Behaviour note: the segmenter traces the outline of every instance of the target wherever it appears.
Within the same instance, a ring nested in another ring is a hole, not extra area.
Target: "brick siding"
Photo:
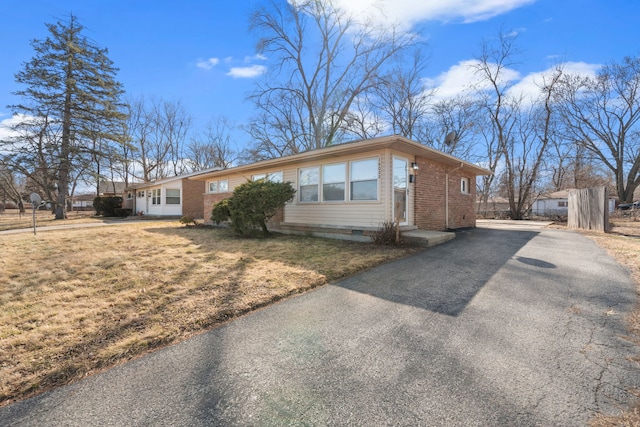
[[[233,192],[229,191],[230,192],[218,193],[208,193],[204,194],[204,203],[203,201],[204,209],[204,223],[211,223],[211,212],[214,205],[218,202],[232,196]]]
[[[466,174],[463,169],[454,170],[442,164],[420,157],[415,157],[420,169],[416,172],[415,199],[415,217],[416,225],[419,229],[442,230],[447,229],[446,214],[446,196],[445,192],[446,184],[445,180],[448,169],[449,171],[449,228],[475,227],[475,176]],[[460,182],[462,177],[467,177],[469,181],[469,194],[462,194],[460,190]]]
[[[195,219],[202,219],[203,205],[203,194],[205,190],[205,182],[185,179],[182,179],[182,214],[185,216],[189,216]]]

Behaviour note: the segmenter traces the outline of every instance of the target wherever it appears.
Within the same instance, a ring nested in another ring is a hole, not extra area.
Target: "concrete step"
[[[455,233],[451,232],[445,232],[426,230],[412,230],[401,233],[404,241],[410,244],[426,247],[432,247],[446,242],[455,238]]]

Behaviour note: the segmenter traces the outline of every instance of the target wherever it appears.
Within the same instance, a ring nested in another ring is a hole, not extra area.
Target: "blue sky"
[[[262,0],[185,0],[179,1],[157,0],[23,0],[6,3],[0,16],[0,123],[10,118],[10,110],[5,106],[18,101],[10,92],[17,90],[13,76],[33,54],[29,40],[46,37],[47,33],[44,23],[66,18],[72,12],[86,28],[85,34],[109,50],[109,56],[120,69],[118,76],[129,95],[161,98],[181,102],[193,119],[193,130],[201,129],[212,117],[224,116],[236,124],[244,124],[254,112],[252,105],[245,99],[256,77],[270,65],[268,59],[255,54],[257,35],[249,32],[248,20],[251,12]],[[384,21],[399,21],[406,31],[420,30],[428,42],[429,63],[424,78],[439,89],[442,96],[453,94],[470,78],[465,65],[473,59],[483,38],[494,36],[502,28],[518,31],[518,44],[523,52],[512,74],[525,88],[535,75],[548,69],[558,62],[569,62],[572,69],[592,74],[600,64],[640,53],[640,1],[631,0],[336,0],[354,14],[381,9]]]

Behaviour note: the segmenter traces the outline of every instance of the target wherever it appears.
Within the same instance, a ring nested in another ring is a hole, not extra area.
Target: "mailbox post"
[[[30,194],[30,200],[32,204],[33,216],[33,230],[35,236],[36,234],[36,211],[38,207],[41,203],[42,201],[41,197],[37,192],[36,194],[35,192]]]

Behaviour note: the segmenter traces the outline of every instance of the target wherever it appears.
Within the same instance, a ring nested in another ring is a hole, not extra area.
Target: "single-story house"
[[[281,232],[304,233],[340,238],[368,235],[383,223],[398,220],[404,230],[416,229],[443,230],[475,226],[476,176],[490,174],[490,171],[400,136],[387,136],[335,145],[320,149],[192,176],[189,180],[206,183],[204,198],[204,219],[209,222],[212,207],[217,202],[231,196],[235,187],[249,180],[265,179],[291,183],[296,190],[295,199],[285,205],[284,209],[271,220],[270,227]]]
[[[568,215],[568,201],[570,189],[566,189],[542,195],[536,199],[532,206],[531,210],[533,215],[539,215],[543,216],[552,215],[559,215],[564,216]],[[610,213],[615,211],[616,203],[616,199],[610,197],[608,203]]]
[[[134,184],[128,187],[123,202],[123,208],[132,209],[132,215],[173,216],[189,216],[195,219],[203,219],[203,196],[205,192],[205,183],[201,181],[190,180],[189,178],[199,174],[220,169],[214,168],[205,171],[192,173],[143,183]]]

